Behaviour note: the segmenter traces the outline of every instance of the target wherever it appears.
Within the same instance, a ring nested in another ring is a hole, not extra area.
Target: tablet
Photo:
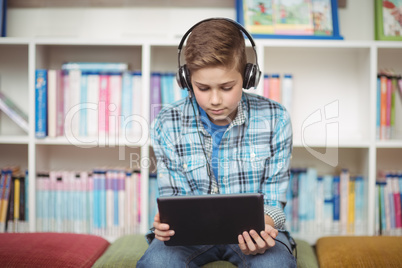
[[[157,200],[161,223],[169,224],[171,230],[175,230],[175,234],[165,244],[169,246],[184,245],[205,245],[228,244],[238,244],[238,235],[245,231],[255,230],[258,233],[265,229],[263,195],[261,194],[220,194],[216,195],[181,196],[159,197]]]

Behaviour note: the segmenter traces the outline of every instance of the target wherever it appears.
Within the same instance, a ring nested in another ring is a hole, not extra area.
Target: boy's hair
[[[214,67],[221,66],[229,69],[236,68],[236,70],[240,72],[243,78],[247,61],[245,50],[245,43],[243,34],[239,28],[231,22],[221,19],[216,19],[204,22],[194,28],[188,38],[184,53],[185,55],[186,65],[190,73],[205,67]]]

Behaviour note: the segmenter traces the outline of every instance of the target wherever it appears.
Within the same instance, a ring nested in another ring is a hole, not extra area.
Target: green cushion
[[[123,236],[117,239],[95,263],[93,267],[136,267],[136,264],[145,252],[148,247],[145,236],[141,234],[135,235],[129,235]]]
[[[319,268],[318,263],[315,252],[313,248],[310,244],[303,240],[297,239],[295,239],[297,246],[297,267],[300,268]]]
[[[128,235],[118,238],[96,262],[93,267],[105,267],[103,268],[112,267],[136,267],[136,264],[148,247],[145,237],[141,233],[136,235]],[[298,256],[297,263],[298,267],[318,268],[317,261],[312,247],[306,242],[302,240],[296,240],[297,246],[298,244],[297,251]],[[203,266],[205,268],[231,268],[237,266],[225,261],[217,261]]]

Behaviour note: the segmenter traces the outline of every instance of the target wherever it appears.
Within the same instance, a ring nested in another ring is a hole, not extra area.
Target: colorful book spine
[[[380,140],[381,134],[380,136],[381,130],[381,82],[380,75],[378,75],[377,78],[377,92],[376,115],[376,139],[379,140]]]
[[[401,229],[402,227],[402,219],[401,202],[399,184],[399,179],[397,174],[392,174],[390,180],[391,180],[393,196],[394,205],[395,215],[395,226],[397,229]]]
[[[48,133],[47,125],[48,127],[47,120],[47,70],[43,69],[38,69],[35,73],[35,136],[38,138],[45,138]]]
[[[157,212],[158,212],[157,203],[157,199],[159,196],[159,192],[158,187],[156,174],[150,174],[149,177],[149,205],[148,226],[150,229],[153,225],[154,218]]]
[[[87,105],[88,101],[88,75],[87,73],[83,73],[81,74],[80,87],[80,93],[79,91],[80,97],[79,95],[80,100],[78,104],[79,104],[80,109],[79,110],[79,136],[83,137],[88,136],[88,127],[87,123],[88,121],[87,119],[88,115],[87,113],[88,109]]]
[[[161,93],[161,74],[156,72],[152,72],[154,73],[151,73],[151,79],[150,83],[151,88],[150,93],[150,104],[151,106],[150,117],[151,123],[155,119],[161,109],[162,100]]]
[[[324,185],[323,178],[324,177],[320,176],[317,179],[316,191],[315,200],[316,198],[315,204],[316,202],[315,211],[316,224],[315,226],[319,232],[323,232],[324,222]]]
[[[269,89],[269,97],[270,99],[279,103],[281,102],[281,96],[280,75],[278,74],[272,74],[269,81],[270,81]]]
[[[334,176],[333,179],[333,228],[335,233],[339,233],[340,227],[340,177],[338,176]]]
[[[355,185],[355,208],[354,206],[355,214],[355,234],[359,235],[363,235],[364,234],[365,226],[365,212],[364,214],[365,208],[365,182],[362,176],[357,176],[354,181]]]
[[[333,205],[333,177],[330,175],[326,175],[323,177],[324,203],[324,213],[323,217],[324,227],[324,232],[327,233],[331,233],[332,231],[333,213],[334,210]]]
[[[2,178],[4,175],[3,187],[2,192],[3,190],[2,196],[0,207],[0,230],[4,231],[6,222],[7,210],[9,201],[10,189],[12,177],[12,171],[10,170],[6,170],[2,171]]]
[[[350,178],[349,184],[348,203],[348,207],[347,226],[347,233],[350,234],[354,234],[355,232],[355,180],[354,178]]]
[[[101,140],[105,140],[108,133],[109,127],[109,114],[108,110],[109,104],[109,76],[107,75],[102,75],[104,74],[100,75],[100,79],[99,84],[100,82],[99,95],[99,109],[98,107],[99,115],[98,123],[99,131],[99,137]]]
[[[133,92],[133,81],[132,74],[129,72],[124,72],[122,75],[122,90],[121,97],[122,95],[121,102],[121,114],[122,118],[120,127],[121,129],[121,133],[125,138],[125,135],[130,134],[133,132],[133,128],[132,130],[133,125],[130,121],[130,117],[132,113],[131,113],[133,109],[133,99],[134,101]]]
[[[87,96],[88,105],[87,116],[87,133],[89,137],[97,137],[98,133],[98,129],[99,119],[98,111],[100,108],[99,98],[100,88],[100,75],[97,73],[92,73],[87,75],[87,91],[88,95]]]
[[[121,105],[122,81],[122,77],[120,73],[109,74],[109,105],[106,107],[109,112],[109,129],[108,133],[110,138],[108,139],[116,142],[118,137],[120,136],[119,129],[120,131],[120,123]]]
[[[142,91],[142,75],[140,71],[137,71],[132,74],[133,94],[132,92],[133,97],[132,110],[132,115],[137,116],[141,116],[143,107],[144,105],[142,99],[143,94]],[[133,123],[132,122],[131,127],[132,131],[131,132],[136,136],[142,135],[141,134],[141,127]]]
[[[380,122],[381,126],[380,137],[382,140],[386,139],[386,128],[387,108],[386,110],[387,104],[387,76],[383,75],[380,76],[381,92],[381,105],[380,112],[381,116]]]
[[[348,220],[348,211],[349,203],[348,199],[349,195],[349,189],[350,177],[349,172],[347,169],[343,169],[340,175],[340,230],[341,234],[346,234],[347,232]]]
[[[386,99],[386,130],[385,137],[388,141],[391,137],[391,111],[392,93],[392,82],[391,77],[388,77],[387,79],[387,83],[386,88],[387,86]]]
[[[293,78],[292,74],[285,74],[283,78],[282,85],[281,95],[282,103],[290,114],[292,114],[292,109],[293,103],[292,99],[293,91]]]

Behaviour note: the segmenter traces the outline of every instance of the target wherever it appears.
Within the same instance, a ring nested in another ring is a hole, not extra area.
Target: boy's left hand
[[[274,246],[275,242],[274,238],[278,235],[278,230],[268,224],[265,224],[265,230],[258,234],[254,229],[249,232],[244,232],[240,235],[238,237],[239,246],[242,252],[246,255],[251,255],[262,254],[268,249]],[[253,238],[254,240],[256,242],[253,242]]]

